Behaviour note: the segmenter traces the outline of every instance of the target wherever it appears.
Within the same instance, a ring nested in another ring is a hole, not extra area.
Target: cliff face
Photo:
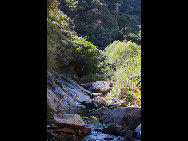
[[[70,78],[63,74],[59,73],[57,73],[54,75],[49,71],[47,71],[47,102],[50,107],[56,112],[60,111],[64,111],[68,109],[72,106],[75,106],[81,102],[85,102],[91,100],[89,96],[86,94],[90,94],[91,92],[78,85],[75,81],[71,80]]]

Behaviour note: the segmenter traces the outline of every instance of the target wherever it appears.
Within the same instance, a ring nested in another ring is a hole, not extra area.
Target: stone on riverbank
[[[133,107],[119,107],[121,108],[116,108],[110,111],[108,114],[101,117],[100,120],[101,123],[114,123],[118,124],[122,126],[128,126],[129,128],[134,129],[140,124],[141,120],[141,108]]]
[[[64,126],[68,127],[75,128],[80,128],[86,126],[86,125],[82,119],[80,115],[76,114],[54,114],[54,117],[55,123],[53,123],[59,127],[66,127]]]

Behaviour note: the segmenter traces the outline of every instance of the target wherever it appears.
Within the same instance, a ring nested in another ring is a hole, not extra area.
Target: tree
[[[90,42],[86,41],[86,39],[82,37],[74,36],[71,41],[74,48],[73,55],[72,53],[73,59],[73,61],[76,67],[75,66],[76,70],[75,71],[79,77],[80,79],[83,76],[87,75],[87,74],[99,72],[100,68],[100,63],[102,55],[102,51],[100,50]]]

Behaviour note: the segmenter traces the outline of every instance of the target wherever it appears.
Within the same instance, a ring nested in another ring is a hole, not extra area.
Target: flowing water
[[[100,141],[109,140],[113,141],[120,140],[124,140],[125,137],[121,136],[117,136],[109,134],[105,134],[100,131],[103,129],[104,125],[99,122],[99,116],[95,115],[91,115],[86,112],[89,110],[91,110],[85,107],[85,106],[78,103],[77,102],[77,106],[75,106],[68,110],[67,111],[66,113],[69,114],[79,114],[85,122],[87,125],[87,126],[91,128],[91,133],[84,138],[83,141]]]

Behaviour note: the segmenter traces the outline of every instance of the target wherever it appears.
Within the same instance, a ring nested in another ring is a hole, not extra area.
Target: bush
[[[115,97],[123,99],[123,100],[128,102],[131,104],[135,104],[140,105],[141,99],[141,51],[141,47],[135,43],[131,42],[132,41],[125,42],[115,41],[104,50],[103,53],[106,58],[105,60],[106,70],[105,68],[106,74],[106,75],[110,76],[111,81],[116,81],[116,82],[111,92],[111,97]],[[122,95],[120,94],[120,90],[118,90],[122,87],[127,87],[128,91]]]

